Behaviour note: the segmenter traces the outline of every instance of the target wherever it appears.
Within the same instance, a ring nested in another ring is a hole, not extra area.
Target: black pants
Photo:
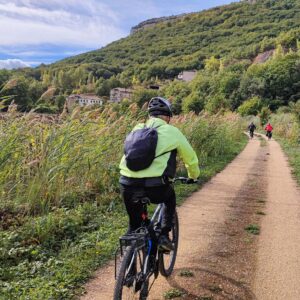
[[[143,206],[140,202],[136,203],[132,200],[135,192],[139,192],[142,188],[145,192],[146,196],[150,199],[151,203],[157,204],[164,203],[163,215],[162,226],[162,233],[165,234],[169,232],[172,226],[172,222],[175,211],[176,205],[176,199],[175,192],[172,185],[167,185],[151,187],[141,187],[121,185],[121,194],[123,198],[129,218],[129,230],[135,230],[141,226],[142,218]]]

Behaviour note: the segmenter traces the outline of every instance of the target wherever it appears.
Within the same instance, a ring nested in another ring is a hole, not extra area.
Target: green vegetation
[[[172,99],[176,113],[192,111],[198,113],[204,109],[212,114],[223,110],[239,110],[241,114],[258,114],[262,108],[274,111],[279,107],[295,102],[300,98],[299,91],[300,73],[299,69],[300,5],[299,0],[260,0],[253,4],[244,1],[192,14],[165,22],[159,22],[153,26],[142,29],[101,49],[69,58],[48,66],[43,65],[34,69],[27,68],[17,71],[0,71],[0,97],[9,96],[10,100],[6,97],[6,104],[14,99],[21,111],[35,108],[42,112],[54,112],[61,111],[64,98],[71,93],[95,93],[105,98],[113,87],[133,87],[137,89],[133,101],[142,106],[145,101],[145,94],[150,93],[146,88],[151,84],[158,84],[162,86],[161,94]],[[198,70],[198,76],[191,84],[173,81],[182,70]]]
[[[218,286],[212,286],[208,288],[211,292],[218,293],[222,292],[224,290]]]
[[[260,229],[259,225],[255,224],[251,224],[247,226],[246,225],[245,230],[249,233],[255,235],[259,235],[260,231]]]
[[[70,299],[82,284],[95,269],[111,258],[117,245],[118,237],[125,231],[127,220],[125,210],[120,200],[118,182],[118,165],[122,152],[124,136],[138,121],[144,120],[146,112],[138,109],[134,103],[129,108],[121,105],[101,110],[83,111],[75,110],[72,115],[64,120],[62,115],[58,120],[46,119],[42,120],[32,113],[17,118],[15,110],[7,113],[5,118],[0,119],[0,184],[1,190],[0,215],[0,299]],[[242,120],[235,114],[226,114],[222,116],[195,115],[191,113],[173,118],[173,123],[185,133],[195,148],[201,164],[201,182],[205,182],[216,172],[221,170],[245,145],[246,139],[242,134]],[[186,195],[198,188],[194,185],[190,186],[177,185],[176,188],[180,204]],[[184,174],[183,165],[179,165],[179,173]]]
[[[168,290],[170,291],[165,292],[163,296],[164,296],[164,299],[172,299],[184,296],[185,293],[182,291],[178,289],[174,288],[172,289]]]
[[[262,211],[257,211],[256,214],[259,215],[266,215],[266,213]]]
[[[262,199],[257,200],[257,203],[262,203],[262,204],[266,203],[266,201]]]
[[[188,270],[181,270],[179,274],[179,276],[184,277],[194,277],[194,273],[192,271]]]
[[[289,157],[289,162],[292,168],[293,168],[293,172],[299,184],[300,184],[300,101],[296,102],[298,103],[293,104],[288,107],[287,106],[282,114],[281,110],[276,114],[272,115],[270,121],[274,128],[274,135],[276,139],[280,142],[283,149]]]

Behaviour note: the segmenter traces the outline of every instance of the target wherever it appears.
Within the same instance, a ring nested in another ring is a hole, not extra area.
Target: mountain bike
[[[141,195],[138,200],[142,203],[143,207],[142,217],[143,221],[140,228],[133,232],[119,238],[120,245],[115,255],[115,280],[116,278],[113,300],[132,299],[138,299],[142,300],[147,299],[150,290],[159,273],[165,277],[171,276],[175,263],[177,254],[179,235],[179,226],[177,212],[174,214],[172,227],[169,236],[173,247],[172,251],[161,250],[158,243],[161,232],[161,227],[163,208],[164,204],[159,204],[156,208],[150,221],[148,217],[147,207],[151,202],[145,195]],[[184,184],[191,183],[197,183],[197,181],[190,182],[189,178],[181,177],[173,179],[173,182],[179,181]],[[150,276],[155,275],[152,283],[150,286]]]

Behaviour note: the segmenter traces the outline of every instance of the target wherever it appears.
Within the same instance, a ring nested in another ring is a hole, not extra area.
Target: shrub
[[[267,123],[271,115],[271,112],[269,108],[265,107],[263,107],[260,112],[259,114],[260,120],[262,126]]]
[[[240,106],[239,107],[237,111],[243,116],[252,115],[257,115],[259,112],[261,108],[261,99],[258,97],[254,97],[246,101]]]

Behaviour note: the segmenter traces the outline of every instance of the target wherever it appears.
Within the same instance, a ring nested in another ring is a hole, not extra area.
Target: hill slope
[[[270,46],[274,44],[274,40],[279,34],[300,26],[300,2],[296,0],[281,0],[277,1],[263,0],[256,3],[242,2],[220,7],[197,13],[190,14],[178,19],[161,22],[154,26],[137,31],[128,37],[115,42],[101,49],[66,59],[57,63],[52,67],[61,67],[86,63],[97,63],[101,66],[115,72],[125,71],[129,74],[136,74],[143,80],[154,76],[165,77],[170,77],[174,76],[183,69],[202,68],[204,59],[211,56],[229,56],[239,58],[252,58],[260,51],[261,41]]]
[[[0,96],[10,101],[13,97],[16,104],[25,109],[39,106],[41,111],[48,112],[61,110],[65,97],[71,93],[96,93],[100,96],[109,96],[110,89],[117,87],[139,86],[150,82],[159,81],[161,85],[166,85],[166,79],[174,79],[182,70],[195,69],[200,70],[198,81],[191,85],[174,85],[159,92],[163,95],[175,99],[175,112],[194,110],[199,113],[203,108],[211,112],[216,112],[223,108],[235,110],[245,101],[255,96],[268,100],[256,105],[259,99],[254,100],[243,109],[243,113],[252,112],[248,105],[257,106],[255,113],[264,106],[274,109],[281,105],[300,99],[299,87],[300,83],[299,57],[300,53],[300,2],[296,0],[259,0],[255,1],[244,1],[196,13],[149,20],[135,26],[132,34],[101,49],[68,58],[48,66],[43,65],[35,69],[30,68],[12,72],[0,71]],[[155,93],[137,92],[132,100],[141,105]],[[271,57],[273,52],[276,61],[262,67],[250,68],[253,63],[260,62],[265,57]],[[56,94],[51,101],[43,99],[42,94],[54,86]],[[215,82],[222,82],[221,86],[216,86]],[[265,54],[255,59],[260,52]]]

